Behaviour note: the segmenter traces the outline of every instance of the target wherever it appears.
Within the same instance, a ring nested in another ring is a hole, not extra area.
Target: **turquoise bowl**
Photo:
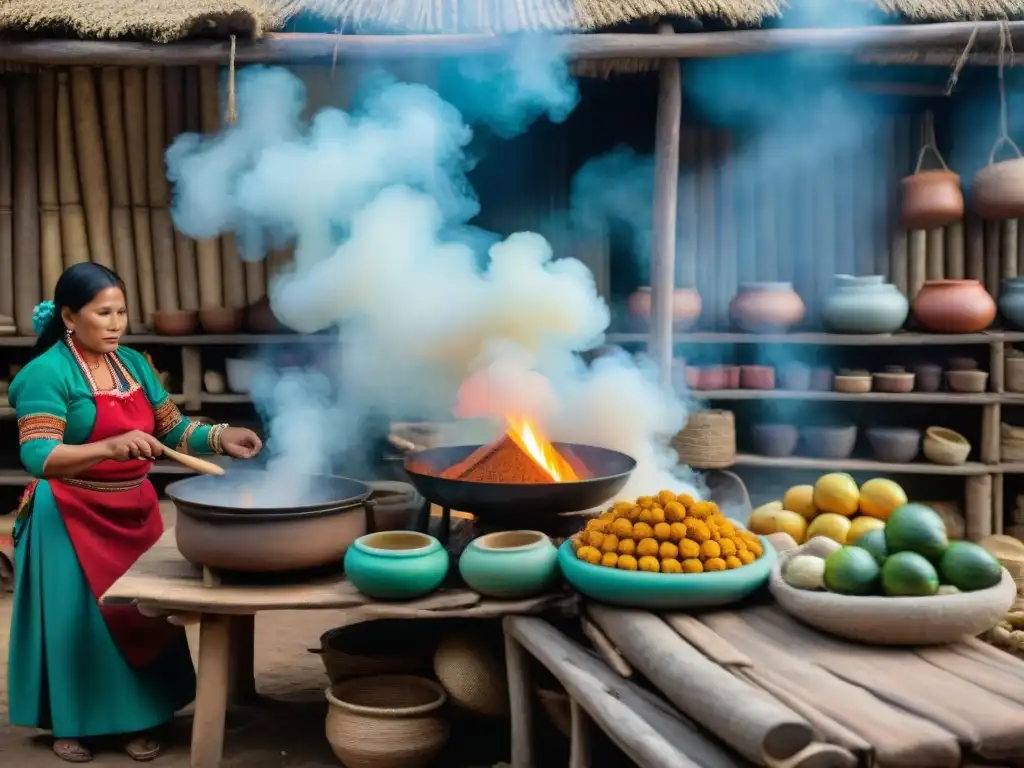
[[[540,594],[553,588],[559,580],[558,553],[546,533],[524,530],[498,532],[486,535],[472,541],[459,558],[460,575],[470,588],[483,595],[499,599],[520,599]]]
[[[762,587],[767,581],[777,557],[774,548],[762,537],[764,552],[754,563],[732,570],[694,574],[668,574],[618,570],[583,562],[577,558],[570,541],[563,542],[559,550],[559,563],[566,580],[580,593],[595,600],[620,606],[661,610],[675,610],[721,606],[742,600]]]
[[[449,566],[449,556],[438,540],[425,534],[409,531],[385,531],[366,535],[356,539],[347,551],[344,560],[345,575],[361,593],[375,599],[401,601],[422,597],[436,590],[445,579]]]

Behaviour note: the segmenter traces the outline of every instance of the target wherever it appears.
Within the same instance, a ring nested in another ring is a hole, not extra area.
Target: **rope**
[[[929,110],[924,115],[922,125],[922,144],[915,169],[915,173],[921,172],[926,155],[930,151],[937,159],[941,165],[943,170],[948,172],[950,170],[937,146],[934,124],[934,114]]]
[[[1009,146],[1015,153],[1018,158],[1024,156],[1019,148],[1009,135],[1007,101],[1005,81],[1005,68],[1008,58],[1012,67],[1014,54],[1012,46],[1012,41],[1009,31],[1008,21],[1004,18],[1000,22],[1000,43],[998,69],[998,80],[1000,105],[999,114],[999,133],[990,153],[989,160],[990,165],[994,163],[997,152],[1004,144]]]
[[[963,69],[967,62],[978,36],[980,26],[976,25],[973,29],[965,48],[955,64],[947,83],[945,95],[950,96],[957,85],[959,77]]]
[[[225,125],[232,125],[236,123],[238,118],[237,112],[236,95],[236,35],[230,35],[230,51],[227,100],[224,121]]]

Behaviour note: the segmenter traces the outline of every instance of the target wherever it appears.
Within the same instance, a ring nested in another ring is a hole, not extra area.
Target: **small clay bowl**
[[[685,376],[687,387],[691,390],[700,390],[702,382],[701,379],[701,370],[699,366],[691,366],[689,365],[685,367]]]
[[[922,445],[923,452],[928,460],[936,464],[953,466],[966,463],[972,447],[969,441],[962,435],[947,428],[933,426],[927,428]]]
[[[772,366],[756,365],[745,365],[741,367],[741,374],[740,379],[742,388],[760,390],[771,390],[775,388],[775,370]]]
[[[797,362],[792,362],[782,366],[779,371],[780,387],[785,390],[796,391],[806,391],[811,388],[812,376],[812,369],[808,365]]]
[[[986,391],[987,381],[989,376],[988,372],[979,370],[950,370],[946,372],[946,377],[949,388],[952,392],[967,393],[982,393]]]
[[[196,333],[198,329],[198,313],[193,310],[158,310],[153,313],[153,329],[158,335],[173,336],[182,336]]]
[[[799,441],[799,431],[794,425],[784,424],[757,424],[752,426],[751,432],[753,447],[757,454],[772,457],[789,457],[794,453]]]
[[[948,370],[957,371],[964,371],[977,370],[978,364],[974,358],[967,357],[954,357],[949,359],[948,364]]]
[[[729,372],[727,367],[720,365],[702,366],[700,377],[701,384],[700,389],[705,390],[720,390],[727,389],[729,384]]]
[[[855,425],[841,426],[805,427],[802,431],[804,449],[807,455],[817,458],[832,459],[838,460],[848,458],[853,452],[856,443],[857,429]]]
[[[905,463],[913,461],[917,456],[920,450],[922,433],[918,429],[898,427],[871,427],[866,430],[866,436],[875,458],[881,462],[894,463]]]
[[[201,327],[206,333],[219,334],[231,334],[236,333],[242,328],[244,313],[242,309],[216,307],[200,308],[198,315]]]
[[[810,389],[816,391],[832,391],[833,387],[834,374],[832,369],[828,367],[816,367],[812,369],[810,385]]]
[[[921,392],[936,392],[940,390],[942,382],[943,371],[940,365],[932,363],[920,363],[914,366],[915,380],[915,390]]]
[[[727,374],[727,389],[740,389],[741,371],[741,367],[736,365],[726,366]]]
[[[914,389],[915,373],[898,372],[879,372],[873,374],[872,378],[873,382],[873,389],[878,392],[897,393],[909,393]]]
[[[869,375],[836,375],[833,384],[836,392],[841,392],[851,394],[861,394],[870,392],[872,388],[872,377]]]

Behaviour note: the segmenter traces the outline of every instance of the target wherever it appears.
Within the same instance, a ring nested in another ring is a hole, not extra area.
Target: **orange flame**
[[[507,417],[508,427],[507,434],[520,449],[536,463],[556,482],[571,482],[579,480],[577,473],[540,431],[526,417]]]

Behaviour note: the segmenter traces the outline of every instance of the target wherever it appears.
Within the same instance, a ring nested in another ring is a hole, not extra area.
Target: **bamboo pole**
[[[151,225],[152,249],[150,254],[152,274],[150,278],[155,282],[156,309],[171,311],[180,310],[173,224],[168,207],[169,193],[164,160],[164,153],[166,148],[164,103],[164,73],[160,68],[148,67],[145,72],[146,107],[145,152],[146,197],[149,207],[147,214]]]
[[[718,174],[720,197],[719,213],[718,258],[716,268],[718,272],[718,303],[715,321],[716,330],[727,331],[729,326],[728,307],[738,288],[738,261],[736,227],[736,207],[733,165],[733,135],[727,131],[722,131],[717,134],[718,141],[717,146],[719,158]]]
[[[148,159],[146,146],[148,121],[151,117],[151,108],[146,91],[145,72],[140,68],[130,68],[123,71],[124,85],[124,106],[126,118],[127,156],[128,162],[131,215],[134,231],[134,241],[140,298],[141,317],[145,326],[152,327],[152,315],[157,306],[152,234],[150,223],[147,176]]]
[[[43,69],[36,75],[37,83],[39,189],[41,241],[41,283],[42,296],[49,298],[53,296],[55,286],[63,270],[63,263],[58,185],[58,174],[56,162],[57,78],[54,69]]]
[[[225,306],[222,282],[221,245],[218,237],[196,240],[198,280],[200,306],[206,308]],[[218,74],[216,66],[207,66],[199,69],[199,114],[202,131],[207,134],[217,133],[220,126],[220,116]]]
[[[34,335],[32,312],[41,299],[40,270],[40,231],[37,160],[36,92],[33,76],[21,74],[13,79],[12,113],[13,117],[13,163],[14,273],[14,313],[17,330],[22,335]]]
[[[111,243],[110,198],[104,144],[97,96],[92,70],[87,67],[76,67],[71,70],[71,92],[75,125],[76,153],[79,164],[80,186],[86,220],[90,255],[93,262],[114,269],[114,260]]]
[[[673,347],[672,309],[674,288],[675,239],[679,172],[679,149],[682,112],[682,88],[679,61],[669,60],[662,63],[661,69],[655,134],[651,282],[652,292],[651,337],[648,349],[650,355],[658,366],[660,383],[667,391],[671,386]],[[659,26],[659,36],[673,37],[673,27],[666,22]]]
[[[697,218],[695,227],[696,239],[694,256],[697,262],[697,286],[702,299],[702,314],[707,327],[713,328],[719,312],[720,305],[724,302],[727,306],[731,296],[719,297],[716,277],[719,271],[719,261],[715,258],[717,235],[716,228],[715,129],[711,126],[700,126],[694,131],[696,148],[696,163],[691,172],[697,177],[695,186]]]
[[[894,217],[892,240],[890,251],[890,280],[907,298],[912,298],[909,286],[909,232],[901,226],[898,217]],[[894,161],[901,177],[908,169],[909,165],[910,120],[902,115],[895,118],[894,135]]]
[[[1001,225],[999,221],[985,221],[984,228],[985,278],[984,284],[987,291],[994,297],[998,296],[999,286],[1001,278],[1000,260],[1001,254]]]
[[[11,115],[12,100],[8,85],[10,81],[0,77],[0,322],[6,323],[13,320],[15,307],[13,210],[12,191],[13,163],[11,142],[12,138]]]
[[[57,148],[58,193],[60,204],[61,236],[63,251],[63,268],[90,260],[87,226],[79,188],[79,177],[75,146],[75,135],[68,73],[62,70],[57,76],[56,134]]]
[[[199,98],[198,71],[194,69],[168,68],[164,70],[165,125],[164,132],[164,145],[168,147],[184,130],[198,130],[199,125],[198,110]],[[180,298],[180,308],[186,310],[197,310],[199,306],[199,294],[195,247],[194,241],[179,231],[174,229],[174,247],[178,294]]]

